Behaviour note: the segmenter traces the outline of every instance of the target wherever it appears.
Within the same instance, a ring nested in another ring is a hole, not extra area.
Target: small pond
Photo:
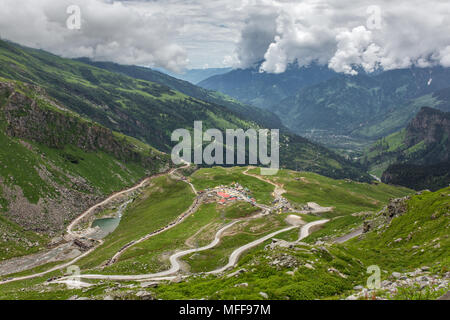
[[[115,217],[101,218],[97,219],[93,221],[91,227],[94,228],[98,226],[99,230],[93,234],[90,235],[91,238],[98,239],[102,239],[115,230],[119,225],[124,211],[128,205],[133,200],[129,200],[121,205],[118,209]]]

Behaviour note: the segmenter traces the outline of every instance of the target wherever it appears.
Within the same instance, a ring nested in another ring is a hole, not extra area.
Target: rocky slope
[[[444,112],[424,106],[405,129],[391,135],[376,142],[368,151],[363,161],[370,167],[373,172],[382,176],[384,182],[399,184],[418,189],[427,188],[435,190],[445,186],[450,183],[447,169],[450,165],[450,112]]]
[[[116,133],[91,121],[82,118],[49,98],[41,88],[31,85],[0,79],[0,173],[0,197],[2,216],[28,230],[52,234],[62,230],[67,223],[87,208],[107,195],[135,183],[147,175],[165,170],[169,163],[169,157],[138,141]]]

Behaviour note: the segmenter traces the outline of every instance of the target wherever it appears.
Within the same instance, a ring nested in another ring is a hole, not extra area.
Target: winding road
[[[206,273],[208,274],[216,274],[221,273],[225,271],[230,268],[234,267],[237,263],[240,256],[246,251],[281,233],[284,233],[300,226],[291,226],[274,232],[256,240],[238,248],[232,252],[230,256],[229,261],[225,266],[215,270]],[[300,235],[298,242],[308,236],[310,231],[311,227],[323,224],[330,220],[320,220],[318,221],[312,222],[305,225],[301,228]]]
[[[172,174],[179,169],[189,167],[189,163],[185,166],[172,169],[168,172],[156,174],[152,176],[146,178],[138,184],[128,189],[115,193],[99,203],[98,203],[91,207],[71,222],[67,228],[66,240],[73,240],[79,238],[80,236],[77,232],[73,231],[74,227],[79,223],[85,218],[94,212],[94,210],[101,206],[108,204],[111,201],[122,195],[132,192],[144,186],[151,180],[166,174]],[[74,264],[86,256],[90,254],[101,245],[104,244],[102,240],[97,240],[97,245],[93,247],[79,256],[65,263],[56,266],[42,272],[32,274],[27,276],[15,277],[0,281],[0,285],[17,281],[32,279],[38,277],[44,276],[55,271],[63,269],[68,267]],[[196,194],[194,186],[189,182],[185,181],[190,184]]]
[[[179,260],[182,257],[193,253],[207,250],[212,248],[219,244],[221,237],[223,233],[241,220],[237,220],[224,226],[217,232],[213,241],[207,245],[203,247],[181,251],[173,254],[169,259],[171,266],[168,270],[156,273],[136,275],[113,275],[91,274],[81,274],[78,278],[87,279],[109,280],[122,281],[147,281],[170,280],[176,278],[175,274],[180,271],[181,267]],[[300,226],[291,226],[286,228],[276,231],[240,247],[233,251],[229,258],[229,262],[224,266],[215,270],[204,273],[207,274],[219,274],[235,266],[238,261],[240,256],[246,251],[256,246],[277,235],[299,227]],[[318,220],[302,226],[299,239],[296,241],[298,242],[308,236],[311,228],[328,222],[329,220]],[[72,279],[70,277],[64,277],[57,280],[59,282]]]
[[[172,254],[169,259],[171,266],[168,270],[156,273],[136,275],[114,275],[92,274],[81,274],[78,278],[89,279],[122,280],[170,280],[176,278],[175,274],[179,272],[181,268],[179,260],[182,257],[193,253],[207,250],[212,248],[219,244],[223,233],[237,223],[247,218],[243,218],[230,223],[218,230],[213,241],[207,245],[202,247],[185,250]],[[281,233],[300,227],[299,225],[293,225],[271,233],[258,239],[244,245],[236,249],[232,252],[226,265],[215,270],[205,273],[208,274],[219,274],[235,266],[243,253],[248,250]],[[151,233],[135,241],[130,242],[119,250],[110,261],[113,264],[123,252],[136,244],[146,240],[155,235],[165,231],[184,221],[185,218],[194,212],[202,202],[203,197],[196,197],[195,201],[188,210],[178,217],[178,219],[160,230]],[[93,213],[95,209],[115,199],[121,195],[131,192],[142,187],[151,179],[163,174],[160,174],[147,178],[137,185],[129,189],[116,193],[99,203],[90,208],[72,222],[67,228],[67,232],[70,237],[80,237],[77,233],[73,231],[73,228],[88,215]],[[26,276],[13,278],[0,282],[2,284],[39,277],[58,270],[66,268],[93,252],[103,242],[99,240],[99,244],[71,261],[42,272]],[[330,220],[319,220],[303,225],[300,230],[298,242],[308,236],[312,227],[328,222]],[[285,189],[272,182],[247,173],[250,167],[244,173],[271,184],[275,186],[274,195],[275,199],[281,199]],[[56,282],[72,281],[73,277],[63,277],[54,281]],[[194,193],[197,194],[195,187],[187,180],[182,180],[190,185]],[[172,175],[177,169],[188,167],[189,163],[186,166],[173,169],[167,174]],[[268,210],[267,205],[260,208]]]

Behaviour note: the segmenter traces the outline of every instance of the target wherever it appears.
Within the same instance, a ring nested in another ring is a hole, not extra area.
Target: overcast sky
[[[176,72],[188,68],[219,67],[229,66],[246,68],[262,61],[261,71],[277,73],[283,72],[288,64],[296,61],[301,65],[307,65],[314,60],[339,72],[355,74],[354,65],[359,65],[369,72],[380,66],[386,69],[404,68],[413,65],[419,66],[442,65],[450,68],[450,1],[446,0],[231,0],[152,0],[130,1],[94,0],[0,0],[0,37],[26,45],[41,48],[66,57],[86,56],[98,60],[107,60],[122,63],[166,68]],[[81,11],[81,29],[68,29],[67,22],[68,17],[67,8],[71,5],[78,5]]]

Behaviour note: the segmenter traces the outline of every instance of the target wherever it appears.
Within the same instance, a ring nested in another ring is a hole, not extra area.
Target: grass
[[[8,220],[0,214],[0,232],[1,236],[0,241],[0,261],[34,253],[44,248],[44,247],[48,241],[48,237],[44,235],[40,235],[31,231],[27,231],[18,225]]]
[[[262,237],[272,232],[288,226],[284,219],[287,215],[275,215],[253,219],[253,220],[241,222],[230,229],[226,232],[218,245],[214,248],[189,255],[181,259],[190,265],[190,272],[203,272],[210,271],[225,265],[228,261],[230,255],[235,249]]]
[[[283,196],[294,204],[303,205],[309,202],[315,202],[322,206],[327,207],[331,206],[336,208],[330,213],[325,213],[320,215],[324,217],[332,217],[365,211],[377,211],[392,198],[402,197],[413,192],[406,188],[392,186],[380,183],[372,184],[355,182],[348,180],[336,180],[313,173],[305,172],[297,172],[289,170],[280,170],[277,175],[265,177],[275,182],[282,184],[286,192]],[[257,169],[253,169],[250,173],[257,174]]]
[[[185,282],[161,286],[155,289],[157,296],[163,299],[223,299],[234,300],[245,299],[258,300],[263,299],[259,292],[267,293],[270,299],[277,299],[284,300],[328,298],[346,290],[351,289],[353,281],[363,276],[363,268],[356,260],[344,253],[339,249],[330,249],[330,254],[318,253],[307,253],[302,250],[294,251],[286,249],[265,250],[263,244],[247,253],[239,263],[239,268],[245,268],[247,271],[233,277],[217,277],[213,276],[192,278]],[[269,263],[273,259],[280,258],[286,254],[296,260],[297,272],[294,267],[278,267]],[[345,279],[326,271],[331,265],[350,275]],[[314,260],[314,270],[303,267],[303,263]],[[241,286],[242,282],[249,285]],[[292,271],[292,275],[285,272]]]
[[[128,249],[121,257],[119,261],[114,265],[103,270],[108,273],[134,273],[139,274],[157,272],[162,271],[169,268],[168,260],[168,256],[176,250],[188,249],[189,247],[185,242],[190,238],[195,236],[199,230],[208,226],[216,227],[224,223],[219,212],[216,209],[216,204],[204,204],[193,214],[187,218],[180,224],[170,229]],[[210,242],[214,235],[213,233],[202,241]],[[197,241],[193,241],[193,244],[202,245]]]
[[[96,267],[111,257],[124,245],[132,240],[136,240],[147,234],[168,224],[174,220],[192,204],[194,195],[188,184],[181,181],[174,180],[166,175],[153,179],[151,185],[147,188],[141,196],[129,205],[122,218],[121,222],[116,230],[104,239],[105,243],[92,254],[84,258],[78,263],[83,269]]]
[[[389,225],[376,232],[371,232],[362,240],[354,239],[349,241],[345,246],[353,255],[359,256],[370,264],[376,264],[388,270],[403,272],[421,266],[429,264],[436,266],[437,270],[450,270],[450,241],[449,237],[450,219],[449,215],[450,209],[450,202],[449,197],[450,187],[436,192],[426,192],[421,195],[415,195],[408,202],[408,213],[395,218]],[[396,239],[402,239],[396,243]]]

